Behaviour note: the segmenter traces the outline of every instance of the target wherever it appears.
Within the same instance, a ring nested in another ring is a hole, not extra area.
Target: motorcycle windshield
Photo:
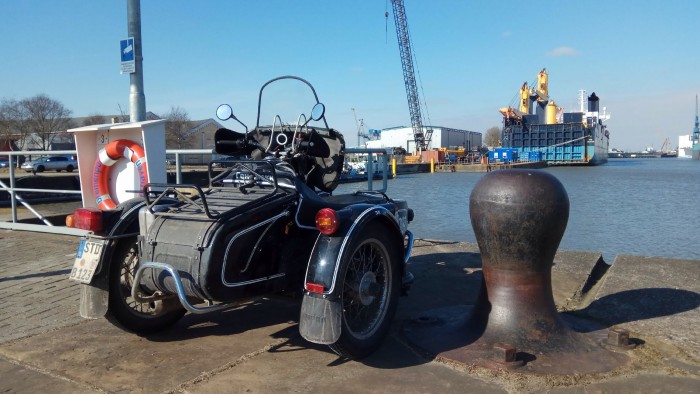
[[[288,78],[275,80],[264,86],[260,93],[259,104],[259,113],[257,123],[257,127],[268,127],[274,125],[279,128],[280,124],[293,128],[298,124],[303,124],[310,119],[312,107],[317,103],[316,96],[310,86],[300,80]],[[310,120],[308,125],[314,127],[326,127],[323,120],[317,121]]]

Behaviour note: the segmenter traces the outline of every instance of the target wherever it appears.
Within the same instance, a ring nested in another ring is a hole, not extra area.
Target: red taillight
[[[89,208],[78,208],[74,210],[72,222],[73,222],[73,227],[98,233],[102,232],[103,226],[102,213],[99,209]],[[66,220],[68,226],[68,217]]]
[[[338,217],[335,211],[329,208],[323,208],[316,213],[315,220],[316,227],[323,235],[331,235],[338,229],[339,223]]]
[[[323,285],[310,283],[306,283],[306,289],[310,292],[312,292],[322,294],[324,290],[324,289]]]

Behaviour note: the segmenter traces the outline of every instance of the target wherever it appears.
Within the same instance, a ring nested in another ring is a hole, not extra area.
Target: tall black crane
[[[391,0],[397,34],[399,48],[408,103],[415,143],[419,154],[423,150],[427,149],[432,136],[431,128],[424,133],[423,128],[421,110],[414,70],[410,38],[403,0]]]

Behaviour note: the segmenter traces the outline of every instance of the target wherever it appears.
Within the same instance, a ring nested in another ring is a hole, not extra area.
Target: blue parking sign
[[[127,73],[135,73],[135,52],[134,39],[135,38],[131,37],[120,41],[121,70],[120,71],[122,74]]]
[[[121,62],[134,61],[134,38],[128,38],[120,41],[121,53]]]

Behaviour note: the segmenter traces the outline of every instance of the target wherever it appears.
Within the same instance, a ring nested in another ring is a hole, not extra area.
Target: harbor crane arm
[[[397,35],[400,54],[407,97],[415,143],[419,154],[423,150],[427,149],[431,139],[432,130],[430,130],[426,133],[423,132],[423,126],[418,91],[415,77],[410,39],[403,0],[391,0]]]
[[[368,134],[363,132],[364,120],[359,118],[359,122],[356,113],[355,108],[351,108],[351,109],[353,113],[357,129],[358,142],[357,146],[360,147],[361,145],[361,138],[369,139],[369,135]]]

